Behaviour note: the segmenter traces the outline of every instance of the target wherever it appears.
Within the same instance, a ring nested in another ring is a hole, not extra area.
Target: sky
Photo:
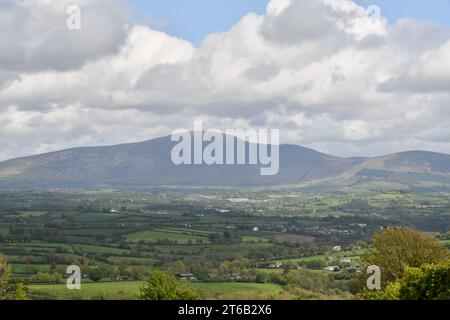
[[[131,8],[135,21],[139,22],[148,23],[152,26],[165,31],[172,35],[188,40],[197,45],[210,33],[227,31],[231,27],[249,12],[255,12],[259,14],[263,14],[268,3],[268,0],[126,0]]]
[[[280,129],[282,143],[298,144],[338,156],[372,156],[409,150],[423,150],[450,153],[450,0],[369,0],[216,0],[1,0],[0,5],[0,155],[0,160],[75,147],[136,142],[167,135],[180,128],[192,129],[194,121],[203,120],[204,128],[229,129],[245,128],[264,129]],[[79,28],[71,28],[74,17],[73,5],[80,7]],[[380,5],[380,17],[367,13],[367,6]]]
[[[167,32],[172,35],[188,40],[197,45],[210,33],[226,31],[248,13],[253,12],[260,14],[264,13],[269,0],[126,0],[131,8],[133,16],[136,22],[144,23]],[[379,6],[382,14],[392,22],[402,18],[408,17],[424,21],[429,21],[450,26],[450,0],[433,0],[429,1],[417,0],[356,0],[357,3],[367,8],[371,5]]]

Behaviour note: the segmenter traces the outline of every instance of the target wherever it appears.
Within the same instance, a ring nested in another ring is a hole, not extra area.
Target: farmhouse
[[[342,269],[338,266],[330,266],[325,268],[327,271],[336,272],[340,271]]]
[[[241,273],[229,273],[231,274],[226,274],[224,275],[224,279],[233,281],[236,280],[240,280],[242,276]]]
[[[179,280],[188,281],[196,281],[197,279],[194,274],[190,273],[178,273],[177,276]]]
[[[269,265],[269,268],[274,269],[279,269],[283,267],[283,263],[278,261],[277,262]]]

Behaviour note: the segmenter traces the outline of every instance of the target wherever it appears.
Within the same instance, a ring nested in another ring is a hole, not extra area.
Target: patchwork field
[[[141,193],[94,191],[87,193],[0,193],[0,252],[11,266],[10,284],[24,283],[32,298],[43,299],[137,299],[139,286],[153,270],[160,270],[175,276],[185,273],[191,274],[195,281],[183,284],[195,288],[204,299],[305,299],[346,298],[351,296],[351,280],[355,277],[373,234],[392,225],[412,226],[440,239],[444,246],[450,247],[449,220],[450,205],[446,196],[424,195],[396,192],[388,193],[346,194],[306,193],[293,190],[212,190],[157,190]],[[79,266],[83,275],[83,291],[68,291],[64,285],[67,267],[74,264]],[[339,273],[327,269],[330,265],[340,265]],[[343,247],[339,253],[332,249],[337,246]],[[248,199],[243,202],[234,199]]]
[[[33,285],[29,286],[29,290],[30,294],[39,299],[59,299],[66,300],[81,299],[85,300],[98,299],[118,299],[133,300],[138,298],[139,294],[139,288],[143,282],[132,281],[125,282],[112,282],[90,283],[82,284],[81,290],[68,290],[65,285]],[[234,295],[238,294],[244,296],[252,297],[263,294],[276,296],[283,291],[283,286],[272,284],[244,283],[189,283],[189,286],[200,291],[201,296],[208,300],[219,296]]]
[[[171,230],[161,230],[159,231],[144,231],[128,234],[126,236],[127,240],[136,242],[141,241],[153,241],[155,242],[159,240],[163,240],[174,241],[178,243],[188,243],[189,241],[193,242],[198,241],[203,241],[207,242],[207,237],[197,235],[193,235],[186,232],[178,232]]]

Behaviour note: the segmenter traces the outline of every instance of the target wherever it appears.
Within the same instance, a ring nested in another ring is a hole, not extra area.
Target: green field
[[[39,217],[47,214],[49,212],[45,211],[19,211],[18,213],[17,211],[17,216],[24,217]]]
[[[37,273],[38,272],[49,272],[50,266],[50,265],[27,264],[13,264],[12,267],[12,272],[16,274],[25,274],[31,272]]]
[[[82,222],[92,222],[105,221],[117,219],[118,219],[124,216],[123,215],[112,213],[98,213],[92,212],[94,213],[85,213],[77,214],[75,217],[76,220]]]
[[[266,299],[274,298],[280,294],[283,290],[282,286],[277,284],[247,283],[228,282],[226,283],[192,283],[191,286],[201,291],[201,297],[208,299],[229,299],[229,297],[233,297],[235,299],[242,299],[242,300],[259,298]]]
[[[450,240],[444,240],[440,241],[444,246],[446,246],[450,248]]]
[[[118,299],[133,300],[138,299],[139,293],[139,288],[143,282],[125,282],[110,282],[90,283],[82,284],[81,290],[68,290],[65,285],[32,285],[28,287],[29,292],[33,297],[41,299],[59,299],[63,300],[82,299],[86,300],[95,299]],[[251,297],[260,294],[275,296],[283,291],[282,286],[274,284],[242,283],[187,283],[185,284],[199,290],[202,298],[211,299],[221,295],[231,294],[235,295],[238,294],[245,298],[245,296]]]
[[[116,299],[133,300],[138,299],[140,282],[104,282],[102,283],[90,283],[82,284],[81,290],[68,290],[66,285],[33,285],[28,287],[30,295],[39,299],[55,299],[66,300],[81,299],[85,300],[96,299]]]
[[[0,228],[0,236],[5,236],[9,234],[9,229],[7,228]]]
[[[136,242],[141,241],[152,241],[154,242],[158,240],[162,240],[175,241],[179,243],[186,243],[190,241],[194,242],[198,240],[203,240],[201,241],[208,242],[206,237],[184,233],[167,231],[148,231],[144,231],[132,233],[126,235],[127,240]]]
[[[198,281],[181,283],[197,290],[201,299],[229,300],[304,299],[349,298],[353,289],[351,282],[361,265],[362,256],[368,250],[372,234],[387,226],[410,225],[440,239],[442,244],[450,248],[450,208],[447,195],[433,196],[394,192],[390,193],[336,193],[300,192],[296,189],[249,190],[243,189],[180,190],[170,189],[133,192],[119,191],[95,191],[84,193],[46,193],[0,192],[0,255],[4,255],[11,267],[11,284],[24,283],[33,299],[138,299],[140,285],[152,270],[160,270],[175,276],[179,273],[192,273]],[[64,284],[67,266],[74,264],[80,266],[83,275],[81,291],[69,291]],[[341,266],[342,272],[330,272],[325,268],[331,264]],[[283,262],[280,269],[271,269],[274,262]],[[332,251],[334,246],[342,246],[342,252]],[[249,201],[233,202],[228,199],[249,199]],[[225,282],[236,278],[243,282]],[[344,258],[352,260],[345,263]]]
[[[64,231],[65,234],[73,236],[84,236],[93,237],[102,236],[107,237],[112,236],[112,235],[121,233],[121,229],[105,229],[94,228],[90,229],[69,229]]]
[[[279,234],[272,237],[278,242],[297,243],[312,243],[314,240],[314,238],[309,236],[302,235],[288,234]]]

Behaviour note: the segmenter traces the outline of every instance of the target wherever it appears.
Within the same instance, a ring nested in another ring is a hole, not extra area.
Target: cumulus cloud
[[[411,61],[402,68],[399,73],[395,75],[390,79],[380,85],[380,89],[387,91],[407,91],[412,93],[441,92],[450,92],[450,40],[438,48],[423,53],[417,60]]]
[[[389,23],[381,16],[375,17],[350,0],[271,0],[264,16],[250,13],[226,32],[210,34],[198,48],[186,41],[129,21],[124,3],[112,0],[48,1],[42,0],[6,1],[0,4],[0,50],[0,159],[75,146],[117,143],[142,140],[168,134],[174,129],[192,127],[194,119],[203,119],[206,126],[220,129],[252,126],[280,128],[284,142],[301,144],[339,155],[370,155],[412,149],[426,149],[444,152],[450,152],[450,117],[447,111],[450,93],[450,32],[448,28],[407,19]],[[84,27],[78,32],[65,29],[66,5],[78,2],[82,10]]]
[[[89,0],[61,0],[57,1],[37,0],[3,0],[0,9],[0,45],[2,49],[0,55],[0,65],[2,69],[26,72],[45,70],[67,70],[81,67],[86,61],[95,59],[115,52],[126,38],[126,26],[129,21],[126,7],[121,3],[113,1]],[[68,17],[67,8],[74,4],[83,8],[81,18],[83,28],[79,30],[68,31],[67,24]]]

